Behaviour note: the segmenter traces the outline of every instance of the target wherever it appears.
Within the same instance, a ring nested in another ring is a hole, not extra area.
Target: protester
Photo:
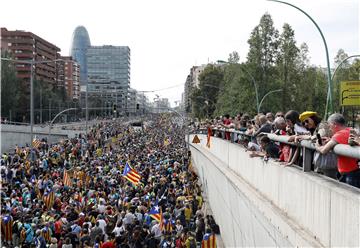
[[[42,140],[39,145],[32,150],[29,146],[17,147],[14,154],[4,154],[1,160],[1,172],[4,176],[1,182],[1,214],[2,226],[9,223],[10,229],[1,228],[2,242],[5,246],[40,247],[50,246],[56,247],[157,247],[162,243],[163,247],[174,247],[178,237],[182,237],[183,245],[188,239],[187,233],[196,231],[197,226],[193,225],[198,208],[203,204],[198,177],[193,171],[188,169],[189,158],[184,139],[185,129],[168,114],[154,118],[147,119],[143,129],[135,129],[127,123],[117,122],[106,122],[95,125],[87,135],[81,134],[74,138],[51,145]],[[152,208],[158,209],[157,213],[149,213]],[[14,230],[14,236],[10,231]]]
[[[326,143],[326,144],[322,146],[318,145],[317,146],[316,150],[322,154],[328,153],[335,145],[340,144],[348,144],[348,140],[350,135],[350,128],[346,127],[346,122],[344,117],[340,113],[336,113],[329,116],[328,121],[334,135],[332,136],[331,140]],[[360,170],[358,166],[357,159],[340,155],[338,155],[338,161],[337,165],[339,173],[341,174],[340,181],[346,183],[355,187],[360,188]]]

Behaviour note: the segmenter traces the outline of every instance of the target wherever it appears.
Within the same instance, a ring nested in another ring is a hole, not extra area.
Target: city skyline
[[[298,11],[287,6],[272,2],[257,0],[245,4],[232,1],[225,1],[220,5],[212,1],[198,1],[193,3],[189,1],[173,2],[159,1],[135,3],[126,1],[118,4],[97,5],[96,2],[87,2],[85,9],[82,1],[72,2],[72,8],[85,10],[77,13],[76,18],[68,19],[54,18],[48,10],[52,7],[44,1],[37,1],[43,12],[41,16],[31,15],[30,9],[35,7],[24,1],[19,13],[23,18],[10,18],[11,12],[3,13],[0,18],[1,25],[9,30],[23,30],[32,32],[61,48],[61,54],[65,56],[70,54],[72,32],[77,26],[82,25],[87,29],[93,45],[105,45],[128,46],[132,49],[131,87],[137,90],[153,90],[166,88],[170,86],[180,85],[171,89],[157,92],[160,97],[168,97],[173,107],[176,100],[180,100],[184,84],[192,66],[204,64],[218,60],[226,60],[230,52],[235,51],[239,52],[241,62],[245,61],[248,50],[247,40],[252,30],[259,22],[262,15],[267,11],[272,17],[276,28],[280,31],[283,24],[287,22],[293,27],[298,46],[303,42],[308,43],[311,60],[311,64],[325,66],[326,64],[324,47],[320,36],[315,27],[307,17]],[[342,48],[350,55],[359,53],[359,5],[357,1],[288,1],[307,11],[317,22],[323,31],[328,43],[331,65],[338,49]],[[60,13],[65,13],[67,9],[65,4],[58,7]],[[12,9],[13,3],[9,2],[3,4],[6,9]]]

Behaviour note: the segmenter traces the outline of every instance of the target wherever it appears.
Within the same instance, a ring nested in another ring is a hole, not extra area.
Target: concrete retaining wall
[[[15,148],[16,144],[20,146],[24,146],[26,144],[30,144],[31,135],[30,134],[30,126],[10,125],[2,124],[0,125],[1,133],[1,149],[0,153],[5,152],[9,152],[10,150]],[[51,130],[51,134],[50,143],[57,142],[62,139],[70,138],[75,137],[76,133],[77,134],[84,131],[63,130],[55,128]],[[44,138],[48,138],[48,131],[49,131],[48,127],[38,127],[34,126],[33,131],[34,137],[41,139]]]
[[[221,228],[221,234],[226,247],[245,246],[265,246],[350,247],[360,247],[360,190],[311,172],[305,173],[294,167],[283,167],[278,163],[270,161],[266,162],[259,158],[250,158],[248,153],[238,145],[224,140],[212,137],[210,149],[205,146],[206,140],[206,135],[198,135],[201,140],[201,144],[191,144],[193,162],[204,185],[214,215]]]

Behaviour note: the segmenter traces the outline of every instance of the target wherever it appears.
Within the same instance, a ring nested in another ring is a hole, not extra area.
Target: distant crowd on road
[[[234,117],[226,115],[209,120],[193,122],[192,127],[194,131],[200,128],[205,129],[209,129],[209,135],[220,137],[242,144],[250,153],[250,157],[262,157],[265,159],[272,158],[287,166],[295,164],[300,165],[303,158],[302,151],[299,146],[294,146],[284,143],[273,142],[267,135],[269,133],[286,136],[288,142],[298,143],[303,140],[309,140],[315,144],[316,150],[313,155],[313,170],[317,172],[351,185],[360,188],[360,176],[359,161],[355,158],[347,157],[335,154],[330,151],[338,144],[348,144],[352,146],[359,146],[360,142],[359,127],[355,128],[347,127],[345,117],[338,113],[333,114],[324,122],[317,112],[307,111],[302,113],[292,110],[285,113],[280,111],[274,114],[270,112],[266,113],[260,113],[252,117],[247,114],[240,113]],[[230,130],[235,130],[242,131],[244,135],[230,136]],[[220,130],[227,130],[224,132]]]
[[[207,214],[199,180],[191,165],[191,156],[185,146],[184,127],[175,122],[172,117],[166,115],[147,120],[143,128],[135,128],[116,121],[96,124],[87,135],[79,135],[75,138],[50,145],[44,140],[34,143],[34,149],[29,146],[16,147],[15,151],[2,154],[0,169],[1,177],[1,247],[47,247],[56,248],[85,247],[105,248],[114,247],[176,247],[180,248],[207,247],[216,247],[216,238],[215,234],[219,234],[219,228],[212,216]]]

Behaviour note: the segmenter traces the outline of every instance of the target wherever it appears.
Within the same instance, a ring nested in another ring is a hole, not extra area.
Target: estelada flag
[[[195,135],[192,141],[192,143],[196,143],[194,144],[200,143],[200,140],[197,135]]]
[[[206,145],[209,149],[210,147],[210,142],[212,134],[212,131],[210,127],[207,128],[208,132],[207,137],[207,143]]]
[[[136,186],[139,184],[141,177],[139,173],[137,171],[130,167],[131,166],[127,163],[126,163],[123,174],[122,173],[123,177],[124,177]]]
[[[63,180],[64,186],[66,186],[71,187],[72,185],[72,180],[69,172],[65,169],[64,170]]]
[[[47,209],[50,210],[52,207],[54,203],[55,199],[55,195],[53,190],[51,190],[46,192],[45,191],[43,198],[43,200]]]
[[[41,144],[41,141],[40,140],[35,138],[32,143],[32,145],[34,148],[38,148]]]
[[[215,235],[210,233],[206,233],[204,236],[202,241],[201,248],[215,248],[217,247],[216,242],[216,237]]]

